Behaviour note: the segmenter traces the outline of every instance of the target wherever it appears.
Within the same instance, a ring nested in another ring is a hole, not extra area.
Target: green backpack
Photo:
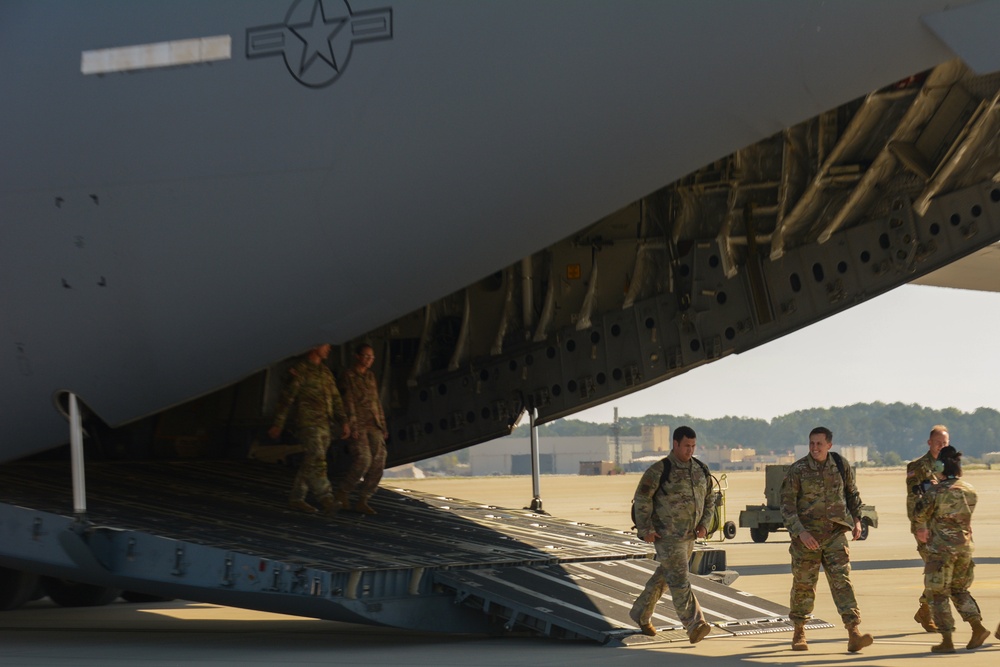
[[[665,476],[668,480],[672,468],[672,464],[668,457],[664,457],[661,461],[663,465],[663,472],[659,480],[657,480],[657,490],[653,493],[654,507],[656,495],[662,493],[662,488],[661,481]],[[709,481],[710,488],[712,476],[707,465],[695,457],[692,457],[692,461],[697,463],[703,470],[706,477]],[[633,498],[631,510],[632,529],[636,529],[636,520],[634,502]]]

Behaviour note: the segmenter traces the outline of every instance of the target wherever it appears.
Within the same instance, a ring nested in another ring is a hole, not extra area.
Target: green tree
[[[899,466],[903,464],[902,458],[895,451],[891,451],[882,459],[882,465],[890,467],[893,466]]]
[[[1000,412],[990,408],[980,408],[968,414],[953,408],[937,410],[913,404],[874,402],[876,403],[800,410],[768,420],[728,416],[715,419],[703,419],[688,415],[661,414],[622,418],[619,422],[622,436],[640,436],[644,425],[666,425],[673,429],[685,423],[695,429],[701,446],[748,446],[762,453],[791,451],[795,445],[806,444],[809,430],[821,424],[833,430],[835,444],[868,446],[871,458],[885,465],[896,465],[921,456],[925,451],[930,428],[938,423],[949,427],[952,444],[971,458],[980,458],[987,452],[1000,450]],[[612,425],[562,418],[539,427],[540,437],[613,435]],[[513,433],[519,437],[529,437],[528,426],[523,424]]]

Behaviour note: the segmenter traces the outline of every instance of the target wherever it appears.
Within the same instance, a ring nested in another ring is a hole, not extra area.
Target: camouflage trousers
[[[949,604],[950,599],[964,622],[982,621],[980,609],[976,601],[969,592],[974,576],[974,563],[971,557],[971,549],[953,555],[949,554],[937,555],[929,553],[925,566],[924,582],[925,588],[930,597],[929,602],[935,623],[941,632],[953,632],[955,628],[954,619]]]
[[[332,498],[332,488],[327,475],[327,461],[326,456],[331,440],[329,427],[310,427],[308,428],[299,428],[297,432],[301,440],[301,444],[304,448],[303,458],[293,482],[290,497],[290,501],[304,501],[308,492],[311,491],[318,501],[322,502],[328,498]]]
[[[374,494],[382,477],[386,460],[387,454],[383,433],[377,427],[361,430],[357,436],[349,440],[347,446],[350,459],[350,465],[340,486],[341,491],[348,494],[356,488],[360,491],[361,499],[366,499]]]
[[[917,540],[917,551],[925,565],[925,567],[928,560],[928,554],[927,545]],[[921,594],[919,601],[921,605],[930,603],[931,598],[931,594],[926,587],[925,587]]]
[[[857,625],[861,620],[854,590],[850,580],[850,569],[849,550],[846,533],[839,533],[835,535],[814,535],[820,546],[814,550],[807,549],[798,537],[793,537],[789,551],[791,555],[793,582],[790,598],[790,619],[795,623],[804,623],[809,619],[814,608],[820,565],[824,569],[834,602],[845,626],[850,627]]]
[[[657,604],[664,592],[668,588],[678,619],[687,631],[699,622],[703,622],[704,618],[697,600],[692,592],[689,580],[689,562],[693,549],[694,539],[682,540],[659,539],[655,543],[656,555],[659,565],[634,603],[631,614],[632,618],[641,624],[650,622]]]

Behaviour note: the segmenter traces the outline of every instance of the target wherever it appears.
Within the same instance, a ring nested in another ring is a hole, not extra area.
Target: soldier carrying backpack
[[[712,627],[706,622],[689,583],[688,569],[695,538],[705,538],[714,513],[715,503],[711,475],[705,465],[693,457],[696,444],[696,434],[689,426],[681,426],[674,431],[671,454],[645,471],[634,495],[633,517],[639,538],[654,544],[659,565],[634,603],[630,615],[644,634],[652,636],[657,632],[651,621],[657,603],[668,586],[679,619],[685,626],[691,643],[698,643],[710,633]]]

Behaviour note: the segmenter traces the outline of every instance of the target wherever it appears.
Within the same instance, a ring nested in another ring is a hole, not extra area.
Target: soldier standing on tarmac
[[[906,477],[907,492],[906,501],[907,516],[910,521],[911,533],[916,537],[915,513],[918,502],[931,486],[937,484],[937,477],[933,471],[933,467],[941,450],[949,445],[949,435],[946,425],[936,425],[931,429],[928,441],[928,452],[919,458],[907,464]],[[928,590],[923,590],[919,600],[919,608],[913,618],[928,632],[937,632],[938,629],[933,619],[928,605],[929,599]],[[917,551],[924,563],[927,563],[927,545],[917,539]]]
[[[804,627],[813,610],[820,566],[824,568],[834,601],[849,634],[848,651],[854,653],[873,643],[872,635],[859,632],[860,614],[850,576],[849,550],[845,532],[851,532],[855,541],[860,537],[862,528],[860,514],[862,504],[851,466],[836,454],[830,454],[833,433],[825,427],[816,427],[809,433],[809,454],[796,462],[789,468],[781,489],[781,510],[785,525],[791,535],[790,551],[792,563],[793,584],[790,599],[790,618],[794,624],[792,650],[808,650]]]
[[[674,431],[672,449],[668,457],[654,464],[644,474],[634,495],[634,518],[639,538],[654,544],[659,565],[634,603],[629,615],[645,635],[653,636],[657,633],[650,620],[663,591],[668,587],[679,619],[684,626],[692,644],[701,641],[711,632],[711,626],[706,622],[690,586],[688,572],[695,538],[705,538],[715,507],[715,497],[707,468],[693,457],[697,436],[691,427],[681,426]],[[669,462],[669,473],[664,475],[665,461]]]
[[[931,648],[933,653],[955,653],[952,637],[955,627],[948,600],[953,602],[962,619],[971,625],[972,635],[966,647],[970,650],[981,647],[991,633],[983,626],[980,608],[968,590],[972,582],[974,569],[971,518],[977,503],[977,495],[972,485],[962,480],[961,453],[949,446],[939,450],[936,469],[939,477],[938,483],[929,489],[917,505],[915,522],[917,539],[926,546],[925,556],[924,582],[935,624],[942,636],[942,643]]]
[[[345,372],[342,379],[344,399],[352,437],[348,444],[351,462],[342,485],[336,494],[337,501],[344,507],[348,507],[350,492],[360,485],[360,497],[354,508],[358,513],[371,514],[377,513],[367,502],[377,489],[383,473],[387,455],[385,442],[388,435],[385,416],[375,376],[371,369],[375,357],[372,345],[362,344],[355,351],[355,364]]]
[[[342,425],[342,437],[348,437],[349,430],[343,404],[332,373],[325,363],[330,351],[330,344],[322,344],[312,348],[306,357],[289,369],[289,377],[276,407],[273,425],[268,432],[270,438],[278,440],[292,407],[296,406],[295,417],[296,431],[304,448],[304,458],[294,479],[288,505],[294,509],[313,514],[318,510],[304,500],[310,489],[328,515],[335,513],[339,507],[333,496],[331,484],[327,476],[327,453],[331,440],[331,423],[334,419]]]

